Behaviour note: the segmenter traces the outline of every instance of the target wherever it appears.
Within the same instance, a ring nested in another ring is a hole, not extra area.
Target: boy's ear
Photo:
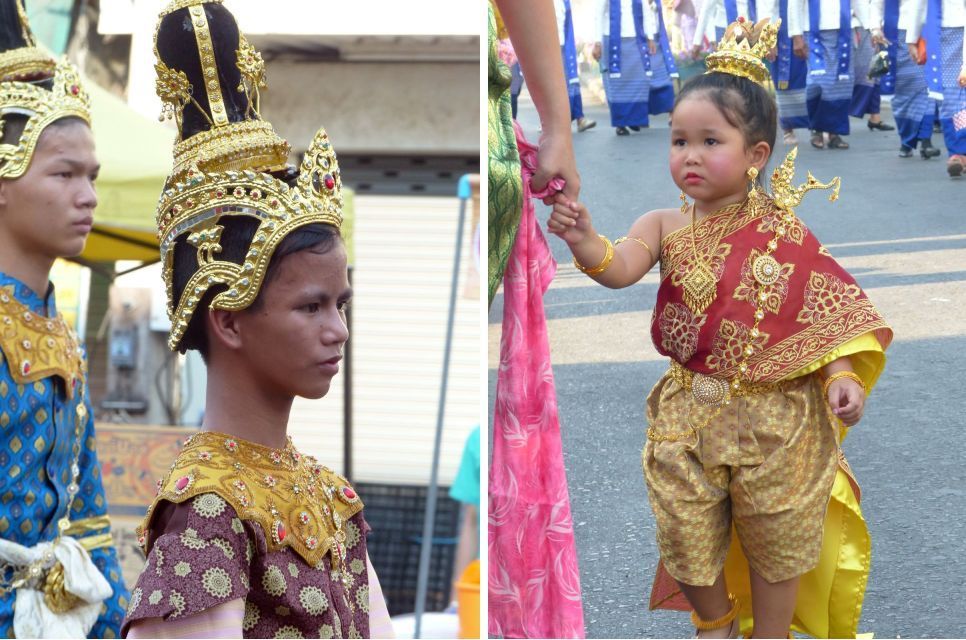
[[[209,307],[206,321],[209,332],[209,341],[214,341],[231,350],[235,350],[241,348],[242,344],[241,335],[238,324],[238,312],[228,311]]]

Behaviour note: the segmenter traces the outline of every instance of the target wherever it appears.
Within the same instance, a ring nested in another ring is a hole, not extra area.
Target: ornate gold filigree
[[[33,313],[15,298],[7,288],[0,288],[0,351],[7,361],[11,375],[17,384],[28,384],[56,374],[62,379],[69,398],[73,398],[75,392],[86,380],[86,365],[77,335],[60,314],[53,318],[47,318]]]
[[[27,169],[41,134],[50,123],[65,117],[75,116],[90,124],[90,98],[80,81],[77,70],[65,59],[54,65],[53,83],[51,90],[32,82],[10,81],[0,83],[0,113],[14,112],[27,115],[28,119],[19,141],[15,144],[0,144],[0,178],[16,178],[21,176]]]
[[[694,355],[697,347],[700,331],[707,319],[706,315],[700,314],[694,315],[687,306],[676,303],[668,303],[657,321],[662,341],[662,348],[673,355],[678,362],[685,363]]]
[[[242,82],[238,87],[238,91],[246,93],[249,101],[249,107],[252,112],[256,113],[260,112],[260,89],[268,88],[264,62],[261,55],[248,41],[243,34],[239,34],[239,46],[236,52],[236,64],[242,76]]]
[[[832,189],[828,201],[833,202],[838,199],[841,181],[837,176],[827,183],[820,182],[808,171],[806,183],[796,187],[792,183],[795,170],[795,162],[798,147],[793,147],[779,167],[773,171],[771,182],[775,204],[784,211],[794,214],[794,208],[798,206],[807,192],[816,189]]]
[[[162,112],[159,118],[160,121],[174,118],[180,132],[182,125],[182,115],[185,105],[192,100],[191,91],[191,86],[186,75],[183,71],[172,69],[159,60],[155,65],[156,75],[156,92],[162,102]]]
[[[153,513],[158,503],[165,500],[180,503],[205,493],[216,494],[230,505],[241,519],[257,523],[264,530],[269,552],[288,546],[309,564],[315,567],[330,551],[333,569],[342,568],[347,552],[346,522],[363,508],[363,503],[346,480],[311,457],[300,454],[290,442],[285,449],[272,449],[228,435],[211,431],[198,433],[189,438],[167,476],[160,481],[158,494],[137,531],[139,543],[145,551]]]
[[[227,285],[227,290],[214,297],[211,307],[236,311],[248,307],[257,296],[274,249],[281,240],[295,228],[316,222],[341,227],[343,206],[341,176],[334,150],[324,129],[320,129],[305,155],[295,189],[268,174],[251,171],[214,173],[190,169],[186,181],[176,183],[162,193],[158,209],[158,225],[164,279],[167,287],[172,328],[168,342],[172,351],[176,348],[199,302],[209,288],[217,284]],[[213,229],[224,215],[240,215],[256,218],[259,223],[243,265],[215,259],[218,235],[198,233]],[[176,238],[189,231],[199,252],[199,269],[192,275],[179,301],[173,300],[173,249]]]
[[[708,72],[720,72],[747,78],[764,86],[770,78],[770,73],[763,60],[775,46],[781,21],[777,19],[773,24],[766,18],[753,25],[740,17],[739,20],[729,25],[715,52],[708,55],[705,62]]]
[[[861,295],[861,290],[856,284],[847,284],[832,274],[811,271],[805,291],[803,306],[796,318],[797,323],[812,324],[821,319],[856,301]]]

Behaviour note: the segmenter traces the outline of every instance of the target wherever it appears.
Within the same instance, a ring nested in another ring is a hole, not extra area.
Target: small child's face
[[[675,107],[671,123],[670,171],[675,184],[688,196],[699,202],[713,202],[742,192],[747,186],[746,170],[752,165],[742,131],[729,123],[715,104],[699,94],[685,99]]]
[[[324,253],[306,250],[289,255],[280,262],[275,276],[264,285],[260,295],[264,297],[258,307],[240,312],[238,320],[243,341],[242,352],[252,370],[259,372],[261,384],[283,396],[297,396],[315,399],[327,394],[334,376],[338,373],[344,345],[348,338],[345,310],[351,296],[347,273],[347,258],[344,246],[340,242]]]

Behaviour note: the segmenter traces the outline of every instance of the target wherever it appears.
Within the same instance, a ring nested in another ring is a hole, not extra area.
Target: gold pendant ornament
[[[755,279],[758,283],[764,286],[769,286],[778,281],[781,270],[779,263],[769,254],[764,254],[755,259],[752,266],[752,272]]]
[[[683,294],[683,300],[693,313],[700,314],[715,300],[717,285],[717,280],[707,265],[697,260],[692,269],[682,280]]]

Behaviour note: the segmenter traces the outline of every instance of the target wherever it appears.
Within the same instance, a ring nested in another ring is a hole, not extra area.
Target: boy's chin
[[[332,384],[328,382],[323,385],[317,385],[313,388],[301,390],[297,395],[300,397],[311,400],[317,400],[322,398],[327,395]]]

